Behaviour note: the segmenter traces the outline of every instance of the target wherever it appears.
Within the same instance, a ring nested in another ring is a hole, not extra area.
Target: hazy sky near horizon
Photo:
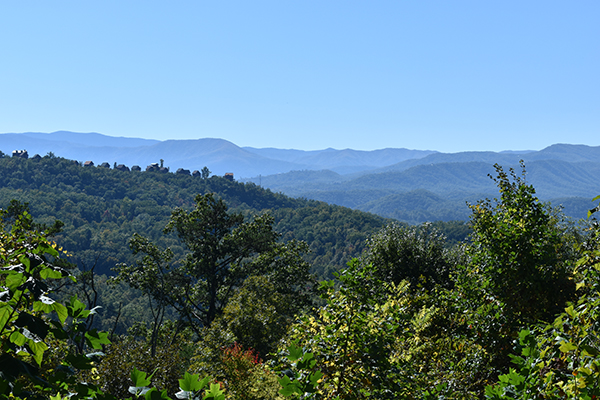
[[[0,133],[69,131],[102,133],[107,135],[159,139],[223,138],[241,146],[291,148],[310,150],[327,148],[367,150],[394,147],[452,152],[471,150],[540,149],[556,142],[600,146],[600,3],[596,0],[566,1],[366,1],[302,0],[252,1],[65,1],[7,1],[0,3]]]

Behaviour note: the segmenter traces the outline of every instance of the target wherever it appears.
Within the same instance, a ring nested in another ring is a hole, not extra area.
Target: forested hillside
[[[296,229],[312,240],[334,243],[341,234],[352,243],[357,225],[371,227],[360,213],[345,214],[344,209],[287,199],[268,192],[263,200],[249,195],[259,188],[216,177],[202,179],[203,189],[220,188],[241,212],[235,212],[213,193],[197,195],[187,207],[185,196],[169,195],[170,180],[185,178],[152,173],[120,175],[170,199],[181,199],[186,208],[176,208],[160,227],[175,236],[165,239],[134,235],[131,244],[136,259],[119,265],[113,284],[107,286],[106,277],[81,274],[73,280],[63,250],[54,242],[56,230],[40,225],[21,203],[13,202],[0,212],[0,394],[7,398],[82,399],[114,400],[119,399],[300,399],[594,399],[600,395],[600,345],[598,341],[600,314],[600,226],[595,219],[576,227],[537,199],[534,188],[515,172],[496,165],[492,179],[500,193],[493,200],[481,199],[470,205],[471,241],[450,244],[433,223],[410,227],[393,221],[363,241],[364,251],[333,279],[316,283],[302,254],[307,247],[292,238]],[[63,177],[43,185],[46,193],[37,206],[67,205],[71,209],[79,204],[59,197],[59,191],[78,186],[83,192],[97,190],[72,175],[90,171],[65,160],[48,157],[42,160],[0,160],[17,176],[3,190],[29,194],[46,169]],[[145,310],[148,318],[126,318],[121,306],[102,325],[94,322],[107,317],[97,310],[111,295]],[[252,209],[247,202],[263,206],[281,202],[285,207],[273,209],[281,226],[295,226],[278,238],[272,216],[245,217]],[[127,213],[144,191],[131,190],[130,208],[109,208],[95,218],[115,224],[132,219]],[[119,182],[115,171],[98,169],[91,175],[97,186]],[[127,193],[127,184],[122,194],[99,187],[109,201]],[[166,245],[180,246],[185,257],[179,259]],[[461,232],[465,224],[447,224],[447,231]],[[599,195],[588,215],[600,213]],[[332,260],[338,250],[325,255]],[[128,329],[115,330],[119,322]]]
[[[171,140],[163,141],[105,136],[97,133],[77,133],[61,131],[49,133],[0,134],[0,150],[7,152],[17,149],[27,149],[30,155],[52,153],[68,159],[92,160],[97,164],[103,162],[145,166],[160,159],[165,159],[165,166],[173,172],[178,168],[199,169],[206,166],[221,176],[230,171],[242,182],[252,183],[290,196],[322,201],[395,219],[411,224],[435,221],[465,220],[470,213],[465,203],[494,195],[494,186],[488,178],[496,163],[509,167],[516,167],[522,158],[527,166],[527,181],[535,186],[540,199],[557,207],[562,205],[564,214],[577,219],[584,217],[591,197],[600,190],[600,183],[597,178],[600,171],[600,146],[556,144],[538,151],[471,151],[452,153],[394,148],[367,151],[326,149],[309,151],[288,149],[240,147],[224,139]]]
[[[260,177],[261,185],[292,196],[299,196],[345,206],[413,224],[434,220],[448,221],[467,218],[470,213],[466,203],[494,195],[495,188],[488,175],[493,173],[496,160],[508,160],[507,167],[517,167],[519,157],[527,158],[527,181],[534,185],[541,200],[551,202],[553,206],[564,206],[564,212],[575,219],[584,218],[589,207],[589,199],[600,190],[600,181],[596,178],[600,172],[600,162],[589,160],[594,155],[600,156],[596,148],[581,148],[563,145],[556,148],[524,155],[489,153],[432,154],[417,160],[408,160],[393,168],[388,168],[362,175],[340,175],[330,171],[295,171],[284,174]],[[571,155],[575,161],[565,161],[566,155]]]
[[[196,194],[215,193],[232,209],[248,216],[270,213],[275,219],[275,230],[283,235],[284,240],[294,239],[305,240],[311,249],[306,257],[318,274],[324,276],[344,266],[353,257],[359,255],[368,236],[386,224],[382,217],[320,202],[290,198],[252,184],[243,184],[217,176],[204,178],[170,173],[123,171],[100,167],[84,167],[73,161],[46,155],[42,159],[0,158],[0,207],[6,207],[12,199],[28,203],[36,222],[49,223],[58,218],[65,224],[62,232],[55,237],[56,241],[75,256],[73,262],[90,268],[96,264],[96,272],[109,274],[116,263],[132,261],[132,255],[127,243],[134,233],[143,234],[165,247],[170,246],[177,256],[182,254],[182,249],[175,236],[163,235],[162,231],[174,207],[191,208]]]

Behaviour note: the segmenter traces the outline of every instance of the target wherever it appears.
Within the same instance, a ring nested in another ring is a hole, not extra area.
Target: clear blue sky
[[[241,146],[311,149],[336,148],[372,149],[398,147],[454,152],[468,150],[540,149],[555,142],[600,145],[600,1],[399,1],[284,0],[268,1],[147,1],[29,1],[0,2],[0,133],[66,130],[162,140],[213,137],[227,139]]]

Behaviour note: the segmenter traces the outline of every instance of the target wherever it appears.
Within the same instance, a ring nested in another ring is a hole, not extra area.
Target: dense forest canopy
[[[89,268],[95,265],[98,273],[110,274],[116,263],[133,261],[127,242],[135,232],[143,234],[165,247],[170,246],[177,257],[184,253],[174,235],[164,236],[161,231],[175,207],[192,208],[196,194],[216,193],[231,209],[242,213],[248,217],[269,213],[275,218],[274,227],[284,240],[297,239],[306,241],[310,247],[307,259],[319,275],[325,276],[342,267],[352,258],[360,254],[367,236],[386,224],[384,219],[373,215],[315,201],[291,198],[250,183],[244,184],[217,176],[207,178],[169,173],[123,171],[100,167],[84,167],[75,162],[50,155],[39,159],[0,158],[0,204],[6,207],[13,198],[29,205],[33,216],[42,223],[60,220],[66,225],[55,240],[77,257],[74,263],[83,264]]]
[[[105,168],[88,169],[51,156],[38,160],[0,159],[2,166],[16,172],[3,175],[2,195],[14,194],[32,200],[29,206],[13,199],[0,212],[0,394],[3,398],[102,399],[133,398],[304,399],[531,399],[592,399],[600,396],[600,314],[600,227],[594,219],[578,226],[536,198],[535,189],[524,180],[524,165],[521,174],[496,165],[493,179],[501,195],[470,204],[469,241],[448,240],[434,224],[410,226],[319,203],[293,199],[219,177],[194,178],[169,174],[121,172]],[[74,270],[69,261],[78,257],[59,245],[71,237],[64,233],[78,217],[83,221],[75,230],[96,224],[106,232],[95,241],[111,240],[111,230],[127,225],[131,255],[119,265],[117,278]],[[320,255],[332,265],[348,257],[350,261],[332,279],[316,283],[307,272],[318,257],[302,258],[308,249],[322,246],[330,251]],[[126,318],[124,299],[150,310],[152,318]],[[100,314],[99,309],[110,298],[121,300],[118,312]],[[162,218],[135,223],[139,212],[154,208]],[[105,211],[92,212],[88,223],[79,213],[91,205]],[[464,224],[439,225],[448,230],[464,234]],[[47,208],[41,219],[33,218],[28,208]],[[68,217],[64,225],[54,219],[60,212]],[[302,229],[308,244],[293,234]],[[182,186],[181,194],[173,190],[174,182]],[[599,205],[588,213],[593,216],[600,211]],[[278,235],[277,225],[289,227]],[[191,199],[185,194],[201,188]],[[180,202],[170,207],[165,198]],[[356,226],[372,229],[367,235]],[[127,328],[116,332],[119,322]],[[94,321],[108,317],[107,324]],[[135,228],[145,228],[143,237]]]

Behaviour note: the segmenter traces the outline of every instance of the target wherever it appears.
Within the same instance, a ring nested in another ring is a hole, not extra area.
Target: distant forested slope
[[[0,207],[6,207],[12,198],[28,204],[36,221],[50,224],[56,218],[65,223],[64,230],[54,239],[78,258],[72,261],[90,268],[95,263],[97,273],[107,273],[118,262],[131,262],[132,256],[127,244],[130,237],[136,232],[149,237],[163,247],[170,246],[176,254],[182,254],[181,245],[175,237],[162,235],[162,231],[174,207],[191,207],[197,194],[212,192],[223,198],[230,208],[250,216],[268,212],[274,216],[276,229],[286,240],[294,238],[307,241],[311,250],[307,257],[318,274],[325,275],[344,266],[351,258],[360,255],[368,236],[382,227],[387,222],[382,218],[371,214],[310,200],[294,199],[253,184],[245,184],[214,176],[207,179],[170,173],[122,171],[99,167],[84,167],[73,161],[47,155],[40,159],[0,158]]]
[[[377,214],[384,217],[397,219],[412,224],[440,220],[445,221],[466,219],[470,213],[466,203],[497,195],[495,184],[488,175],[494,172],[492,153],[478,154],[484,161],[438,162],[451,160],[453,155],[455,160],[475,159],[478,153],[467,153],[470,157],[458,152],[454,155],[435,154],[418,160],[407,161],[403,164],[416,164],[405,169],[391,169],[385,172],[372,173],[359,176],[342,176],[329,171],[298,171],[260,178],[263,185],[290,195],[323,201]],[[589,161],[590,152],[583,151],[581,155],[572,155],[577,162],[571,162],[560,159],[543,159],[539,152],[526,155],[532,159],[526,163],[526,181],[534,186],[540,199],[551,202],[553,206],[563,205],[565,214],[575,218],[585,218],[587,211],[591,206],[591,198],[600,191],[600,161]],[[501,165],[506,169],[513,167],[519,175],[521,171],[516,155],[503,155],[499,158],[509,163]],[[557,152],[564,158],[558,147],[552,152],[543,154],[553,155]],[[423,164],[427,158],[438,163]]]

